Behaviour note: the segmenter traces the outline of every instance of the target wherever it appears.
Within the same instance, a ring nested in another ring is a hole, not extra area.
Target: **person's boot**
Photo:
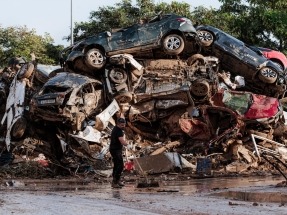
[[[112,188],[121,188],[123,187],[119,185],[118,181],[114,181],[113,179],[112,183],[111,187],[112,185]]]
[[[120,181],[119,181],[118,180],[118,185],[122,187],[126,185],[122,182]]]

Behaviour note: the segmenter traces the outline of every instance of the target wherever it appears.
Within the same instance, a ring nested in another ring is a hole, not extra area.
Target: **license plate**
[[[40,100],[40,104],[48,104],[55,103],[55,99],[50,99],[46,100]]]

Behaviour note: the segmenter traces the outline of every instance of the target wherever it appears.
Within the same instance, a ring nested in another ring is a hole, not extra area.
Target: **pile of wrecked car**
[[[18,72],[11,84],[1,122],[1,144],[0,165],[23,162],[32,160],[51,170],[62,168],[68,174],[95,172],[109,168],[110,157],[108,152],[110,131],[115,124],[115,119],[120,116],[127,119],[126,137],[133,146],[133,153],[125,152],[127,163],[137,159],[149,174],[181,170],[187,168],[196,173],[212,174],[210,170],[220,173],[240,173],[262,169],[262,156],[275,167],[279,161],[273,159],[278,159],[284,164],[287,158],[285,116],[283,103],[287,86],[286,70],[254,48],[212,26],[200,26],[194,27],[189,19],[173,14],[159,14],[148,22],[109,32],[104,32],[78,42],[62,51],[63,67],[56,67],[49,71],[43,66],[26,63]],[[208,161],[203,169],[199,169],[201,160]],[[13,160],[10,155],[4,160],[5,153],[13,153]],[[132,167],[137,170],[136,164]]]

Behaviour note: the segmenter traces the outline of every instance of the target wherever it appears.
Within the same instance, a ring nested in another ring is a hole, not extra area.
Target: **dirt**
[[[167,179],[163,177],[159,188],[151,188],[137,189],[134,182],[127,182],[125,187],[121,189],[112,189],[109,183],[95,183],[92,179],[77,180],[79,179],[59,180],[55,179],[49,180],[25,180],[5,181],[0,188],[0,206],[1,214],[18,214],[25,215],[52,214],[54,215],[67,214],[135,214],[228,214],[240,215],[247,214],[259,215],[260,214],[287,214],[287,192],[286,187],[277,187],[276,185],[282,182],[282,178],[265,177],[247,178],[218,178],[192,179],[184,181],[174,181],[171,176]],[[229,192],[239,192],[259,197],[266,194],[281,196],[277,201],[271,202],[266,199],[262,202],[262,198],[255,198],[249,201],[248,199],[242,200],[235,195],[232,196],[224,195]]]

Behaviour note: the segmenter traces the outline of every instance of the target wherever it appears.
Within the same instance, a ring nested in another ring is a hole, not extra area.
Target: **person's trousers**
[[[122,150],[110,150],[110,154],[111,154],[114,166],[113,167],[113,171],[112,175],[113,179],[113,182],[117,183],[120,179],[122,172],[124,168],[124,164],[123,159]]]

